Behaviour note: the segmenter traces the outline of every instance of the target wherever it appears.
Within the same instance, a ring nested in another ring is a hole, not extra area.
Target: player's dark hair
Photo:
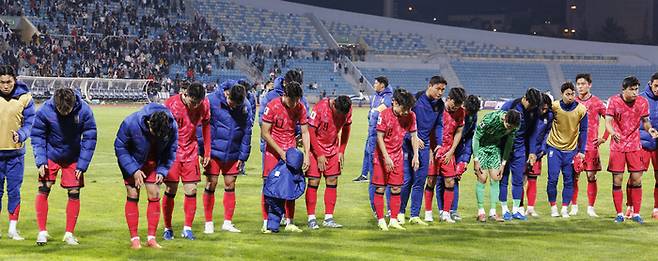
[[[16,74],[14,69],[13,66],[6,64],[4,65],[0,65],[0,76],[8,75],[15,79],[16,78]]]
[[[655,73],[651,76],[650,83],[654,81],[654,80],[658,80],[658,72]]]
[[[575,87],[572,82],[566,82],[561,85],[561,93],[563,93],[567,90],[571,90],[575,92]]]
[[[548,105],[550,109],[552,102],[553,102],[551,97],[547,94],[546,93],[542,93],[542,97],[543,105]]]
[[[237,84],[232,86],[229,90],[229,94],[228,96],[229,100],[230,100],[238,105],[242,105],[244,102],[246,95],[246,91],[244,86],[240,84]]]
[[[622,86],[624,90],[632,86],[636,86],[641,84],[640,83],[638,79],[634,76],[628,76],[623,79]]]
[[[430,78],[429,85],[443,84],[447,85],[447,81],[444,77],[440,76],[434,76]]]
[[[335,100],[335,107],[338,112],[342,114],[346,114],[350,111],[352,103],[350,98],[349,97],[345,95],[340,95],[342,96],[338,96]]]
[[[70,88],[60,88],[55,91],[53,97],[56,110],[61,114],[66,113],[70,113],[75,105],[77,100],[74,91]]]
[[[458,105],[462,105],[466,99],[466,90],[460,87],[454,87],[450,89],[448,96],[448,98],[452,99],[455,104]]]
[[[303,82],[303,76],[301,72],[297,70],[293,69],[286,72],[286,74],[284,76],[284,82],[287,84],[289,84],[293,82],[296,82],[301,85]]]
[[[521,117],[520,112],[514,109],[510,109],[506,114],[505,116],[505,120],[507,123],[508,124],[512,126],[517,127],[520,125]]]
[[[237,84],[239,84],[243,86],[244,88],[245,86],[245,90],[249,88],[252,85],[245,79],[241,79],[237,81]]]
[[[163,111],[159,111],[150,115],[148,121],[148,125],[151,130],[153,135],[159,139],[164,140],[168,140],[169,136],[171,135],[173,123],[171,118],[167,114],[167,113]]]
[[[388,87],[389,83],[388,78],[384,76],[379,76],[374,79],[380,83],[384,84],[385,87]]]
[[[405,109],[410,109],[414,106],[416,101],[414,95],[402,88],[399,88],[394,91],[392,98],[392,100],[396,101],[397,103]]]
[[[542,101],[541,92],[535,88],[529,88],[526,92],[524,96],[526,99],[526,100],[530,105],[530,107],[537,107],[541,102]]]
[[[587,82],[591,84],[592,82],[591,75],[588,73],[579,73],[581,74],[577,74],[575,80],[581,79],[581,78],[586,80]]]
[[[476,114],[480,109],[481,102],[479,98],[477,96],[473,95],[469,95],[466,99],[464,103],[464,106],[467,112],[472,115],[472,114]]]
[[[204,87],[201,83],[197,82],[194,82],[187,87],[186,91],[187,95],[195,101],[200,101],[205,97],[206,91]]]
[[[300,99],[303,95],[303,90],[300,83],[294,81],[292,82],[288,82],[284,87],[284,95],[290,98],[295,99]]]

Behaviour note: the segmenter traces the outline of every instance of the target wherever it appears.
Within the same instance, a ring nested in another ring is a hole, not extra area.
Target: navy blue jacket
[[[468,164],[473,153],[472,148],[472,141],[475,131],[477,124],[478,117],[476,113],[473,115],[466,115],[464,121],[465,123],[462,132],[462,137],[460,142],[456,148],[455,152],[456,158],[456,163],[464,162]]]
[[[247,161],[249,157],[251,149],[251,140],[253,123],[254,119],[250,102],[245,99],[243,105],[234,109],[230,109],[223,89],[220,88],[207,96],[210,104],[211,118],[211,156],[222,161],[234,161],[236,160]],[[203,142],[200,134],[200,128],[198,128],[197,134],[199,145]],[[200,155],[203,155],[203,146],[199,146],[200,151]]]
[[[651,90],[650,86],[647,87],[641,95],[647,99],[649,107],[650,121],[653,128],[658,128],[658,97],[655,96]],[[652,138],[650,134],[644,129],[644,125],[640,123],[640,135],[642,147],[647,150],[651,150],[651,151],[656,149],[656,139]]]
[[[553,113],[550,109],[545,115],[540,116],[538,120],[536,121],[536,125],[535,129],[537,134],[536,139],[536,156],[539,158],[544,155],[547,151],[546,142],[549,135],[554,117]]]
[[[150,149],[152,136],[145,122],[151,114],[161,111],[166,112],[172,123],[173,129],[167,140],[162,141],[158,141],[157,156],[158,154],[156,172],[161,175],[166,176],[172,164],[176,157],[178,130],[176,122],[171,113],[165,106],[155,103],[149,103],[140,110],[128,116],[120,125],[114,144],[116,157],[124,178],[132,176],[137,170],[141,169],[142,165],[146,162]]]
[[[370,110],[368,116],[368,138],[376,137],[377,132],[376,129],[377,122],[379,115],[379,111],[376,109],[383,103],[387,108],[392,106],[392,99],[393,89],[387,85],[381,92],[376,92],[371,98]]]
[[[515,134],[513,149],[515,152],[525,150],[527,154],[536,154],[536,147],[537,135],[535,132],[537,110],[526,110],[523,106],[520,99],[506,101],[500,109],[504,111],[509,111],[510,109],[514,109],[520,112],[521,116],[521,120],[520,125],[518,129]]]
[[[31,130],[33,125],[35,114],[35,108],[34,103],[31,97],[30,97],[26,107],[23,108],[22,113],[22,121],[21,126],[17,131],[19,138],[19,142],[24,144],[26,140],[30,137]],[[24,95],[30,95],[28,87],[24,82],[16,80],[13,93],[11,95],[11,99],[20,99]],[[7,157],[13,157],[20,156],[25,154],[25,146],[21,146],[19,149],[5,150],[0,150],[0,157],[4,158]],[[4,117],[1,114],[0,117]]]
[[[418,138],[424,142],[426,149],[434,149],[429,147],[431,133],[434,132],[435,143],[438,147],[442,145],[443,123],[443,114],[445,107],[443,100],[440,99],[432,100],[427,96],[425,91],[421,91],[415,94],[416,102],[412,110],[416,116],[417,132]],[[405,142],[410,142],[410,136],[407,132],[405,135]]]
[[[34,154],[36,166],[39,167],[47,164],[49,160],[62,164],[77,162],[77,169],[83,172],[87,170],[93,156],[97,141],[97,130],[93,112],[87,103],[83,101],[80,95],[76,92],[76,103],[72,111],[66,116],[62,116],[57,112],[53,98],[51,98],[44,103],[37,112],[31,134],[31,142]]]
[[[302,170],[303,156],[302,152],[295,148],[291,148],[286,151],[286,161],[280,160],[279,162],[268,175],[264,183],[263,192],[264,196],[274,198],[289,200],[294,200],[302,196],[305,190],[305,181],[304,174]]]

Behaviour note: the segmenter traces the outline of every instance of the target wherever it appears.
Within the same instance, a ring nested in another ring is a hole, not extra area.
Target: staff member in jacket
[[[70,245],[78,245],[78,241],[73,235],[74,230],[80,210],[80,190],[84,185],[84,175],[90,164],[97,143],[97,131],[94,116],[91,109],[73,89],[67,88],[56,89],[52,98],[47,101],[37,112],[31,136],[35,160],[39,175],[39,183],[38,192],[35,200],[36,216],[39,232],[37,238],[37,245],[45,245],[49,236],[46,227],[48,212],[48,197],[52,186],[56,180],[57,174],[61,171],[61,180],[60,185],[68,191],[68,202],[66,208],[66,230],[63,241]]]
[[[231,223],[236,204],[235,195],[235,183],[240,170],[249,157],[251,148],[251,139],[253,123],[253,112],[251,108],[251,104],[246,97],[245,87],[239,84],[229,86],[223,84],[224,88],[219,89],[208,95],[210,105],[211,123],[211,161],[205,168],[205,173],[207,180],[203,201],[205,217],[205,228],[204,233],[209,234],[214,233],[213,213],[215,198],[214,194],[219,175],[223,174],[224,186],[224,196],[223,200],[224,212],[224,222],[221,229],[230,232],[241,232]]]

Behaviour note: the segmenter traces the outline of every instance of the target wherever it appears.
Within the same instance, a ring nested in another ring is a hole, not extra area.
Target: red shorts
[[[619,173],[624,173],[627,167],[629,172],[641,172],[646,171],[645,162],[645,154],[641,149],[640,151],[626,152],[610,151],[608,167],[608,172]]]
[[[178,182],[180,181],[184,183],[192,183],[200,181],[200,171],[199,162],[195,160],[186,162],[174,161],[170,169],[168,174],[165,178],[165,182]]]
[[[61,181],[60,183],[61,187],[65,188],[84,187],[84,175],[81,175],[79,180],[76,178],[75,171],[77,167],[77,163],[75,162],[65,165],[63,164],[61,165],[50,160],[48,160],[47,169],[46,169],[44,177],[40,177],[37,179],[41,182],[56,182],[57,173],[61,170]]]
[[[532,165],[534,166],[528,167],[526,164],[526,172],[525,174],[529,176],[537,176],[541,175],[542,165],[541,159],[539,159]]]
[[[429,167],[431,171],[428,171],[428,176],[434,176],[453,177],[457,176],[457,174],[455,170],[456,166],[454,157],[451,157],[450,161],[446,164],[443,161],[443,159],[436,159],[436,158],[432,160]]]
[[[155,183],[156,181],[157,176],[156,169],[157,163],[153,161],[148,161],[139,169],[147,176],[144,180],[145,183]],[[135,186],[135,181],[133,176],[127,177],[129,178],[124,179],[124,184],[126,185]]]
[[[587,171],[599,171],[602,169],[598,150],[586,150],[585,153],[584,166],[584,170]]]
[[[338,154],[335,154],[331,156],[326,156],[327,162],[326,167],[324,172],[320,171],[317,165],[317,159],[313,156],[311,156],[309,161],[310,165],[306,175],[308,177],[319,178],[323,176],[326,177],[332,176],[336,176],[341,174],[340,163]]]
[[[271,153],[271,152],[266,151],[263,163],[263,170],[262,177],[267,177],[269,173],[278,163],[280,159],[280,158],[277,153],[276,155]]]
[[[371,183],[378,186],[384,186],[388,185],[395,186],[399,186],[403,185],[404,181],[404,174],[403,161],[402,157],[398,157],[392,158],[394,165],[394,171],[390,172],[386,171],[385,163],[384,159],[379,157],[376,154],[373,158],[373,172]]]
[[[211,158],[210,162],[205,168],[205,175],[219,176],[219,174],[226,175],[239,175],[239,165],[237,160],[233,161],[228,161],[224,162],[219,160],[215,158]]]
[[[647,169],[648,169],[650,163],[652,163],[654,170],[654,171],[658,170],[658,151],[648,151],[643,149],[644,156],[643,158],[644,168]]]

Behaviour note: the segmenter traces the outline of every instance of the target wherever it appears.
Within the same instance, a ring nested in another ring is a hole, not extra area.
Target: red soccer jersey
[[[644,97],[638,96],[633,103],[627,103],[622,99],[621,95],[615,95],[609,99],[606,114],[612,116],[613,120],[612,124],[615,132],[619,134],[621,138],[619,142],[615,142],[614,139],[611,140],[610,151],[626,152],[640,151],[641,147],[639,129],[642,117],[649,117],[648,102]]]
[[[335,155],[338,151],[339,145],[338,133],[342,130],[343,127],[352,123],[352,112],[351,108],[347,114],[342,116],[333,112],[330,106],[330,99],[327,98],[320,101],[314,106],[309,118],[309,124],[314,127],[317,138],[317,142],[320,148],[322,155],[329,156]]]
[[[594,145],[594,140],[598,138],[600,117],[605,117],[606,112],[606,108],[604,104],[597,96],[591,95],[591,97],[585,100],[581,100],[579,97],[575,97],[577,102],[584,105],[587,109],[588,125],[586,151],[599,149]]]
[[[396,116],[391,106],[380,113],[376,127],[376,131],[384,133],[384,142],[386,146],[386,149],[391,159],[402,158],[402,145],[404,137],[407,132],[416,132],[417,129],[416,124],[416,118],[415,114],[412,110],[405,116]],[[377,152],[381,153],[378,145],[377,147]]]
[[[300,101],[295,108],[287,108],[282,102],[282,97],[270,101],[264,111],[262,119],[263,121],[271,124],[271,130],[270,132],[273,139],[280,148],[285,151],[296,146],[295,131],[297,124],[304,125],[308,123],[307,115],[305,106]],[[277,152],[272,149],[268,146],[266,146],[267,151],[278,156]]]
[[[183,162],[198,161],[198,149],[196,129],[199,124],[203,125],[204,136],[203,134],[205,158],[210,156],[210,107],[208,99],[204,98],[201,104],[196,109],[188,109],[184,104],[180,95],[180,94],[168,98],[164,104],[171,112],[178,126],[178,147],[176,153],[176,161]]]
[[[440,150],[442,154],[446,152],[451,148],[456,131],[458,127],[464,126],[465,110],[460,106],[458,109],[452,112],[448,112],[447,110],[444,110],[443,115],[443,142],[442,146]]]

